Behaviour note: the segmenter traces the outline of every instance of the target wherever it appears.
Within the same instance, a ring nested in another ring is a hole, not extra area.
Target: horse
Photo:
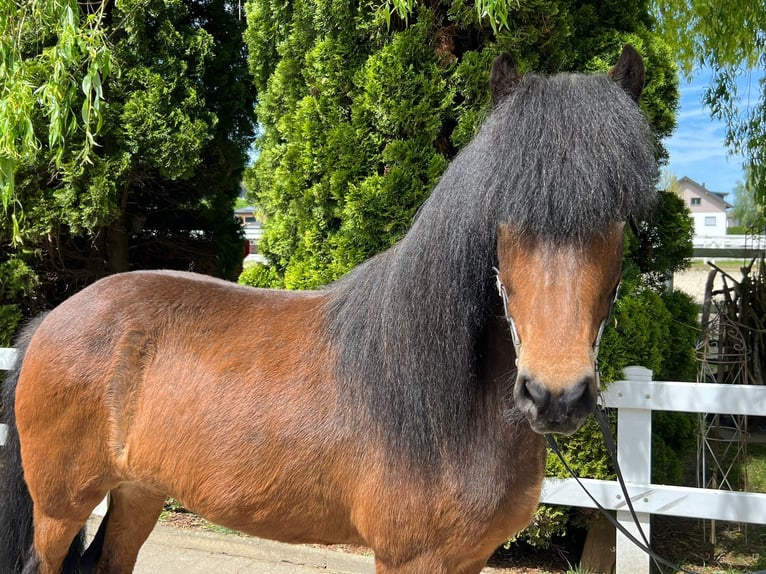
[[[625,221],[650,218],[656,197],[656,169],[650,128],[637,103],[644,81],[645,67],[637,52],[627,45],[609,74],[519,74],[511,55],[497,56],[490,72],[492,109],[471,142],[452,161],[401,241],[321,290],[298,292],[252,288],[186,272],[136,271],[106,277],[84,289],[29,326],[17,342],[20,359],[5,381],[2,395],[10,430],[3,450],[0,571],[7,574],[130,573],[169,495],[214,523],[252,535],[292,543],[349,543],[371,547],[379,574],[423,573],[472,574],[479,572],[495,549],[530,522],[538,505],[545,460],[544,433],[573,433],[593,410],[598,390],[596,359],[598,340],[621,276]],[[83,529],[93,509],[108,494],[108,510],[86,550]]]

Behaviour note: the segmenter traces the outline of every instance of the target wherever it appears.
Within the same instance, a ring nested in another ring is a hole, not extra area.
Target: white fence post
[[[16,359],[17,353],[16,349],[12,348],[0,348],[0,371],[6,371],[12,369]]]
[[[11,369],[15,362],[17,354],[15,349],[11,348],[0,348],[0,371],[6,371]],[[7,431],[7,425],[0,423],[0,446],[4,445],[6,441]],[[3,379],[4,375],[0,375],[0,381]]]
[[[618,411],[617,441],[618,447],[617,459],[626,483],[647,484],[651,483],[651,417],[652,411],[648,409],[623,408]],[[645,574],[650,572],[650,557],[618,530],[616,538],[616,574]],[[618,495],[621,500],[622,508],[617,510],[616,516],[619,523],[638,540],[643,540],[625,501]],[[643,367],[631,366],[624,369],[625,379],[629,382],[641,382],[646,383],[652,381],[652,371]],[[641,529],[650,542],[650,514],[639,511],[636,515]]]

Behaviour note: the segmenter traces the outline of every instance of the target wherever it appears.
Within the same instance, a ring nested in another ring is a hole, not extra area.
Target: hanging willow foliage
[[[747,175],[760,205],[766,205],[766,83],[762,75],[766,67],[766,13],[763,3],[750,0],[653,0],[652,9],[664,37],[673,51],[680,68],[689,77],[696,68],[708,68],[712,70],[711,84],[706,88],[703,98],[712,116],[726,123],[726,143],[732,153],[742,154],[749,169]],[[737,80],[743,77],[750,79],[749,94],[738,94]]]
[[[18,0],[0,3],[0,202],[4,216],[12,221],[14,243],[22,241],[23,210],[15,195],[15,174],[19,166],[32,160],[41,147],[47,147],[55,164],[60,162],[66,151],[87,164],[103,122],[102,107],[104,81],[114,70],[104,23],[106,3],[92,2],[84,12],[75,0]],[[46,121],[44,125],[34,125],[35,109],[43,110]],[[70,149],[70,140],[76,140],[77,150]]]

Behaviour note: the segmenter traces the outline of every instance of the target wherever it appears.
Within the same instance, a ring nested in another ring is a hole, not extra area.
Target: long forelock
[[[531,233],[554,242],[565,242],[579,239],[614,223],[632,218],[642,219],[652,212],[656,199],[654,184],[657,172],[649,126],[639,109],[617,84],[604,75],[561,74],[547,78],[534,75],[526,76],[515,92],[501,103],[491,116],[478,137],[485,140],[485,147],[495,147],[495,153],[479,155],[473,163],[472,172],[490,175],[486,182],[487,194],[503,212],[502,216],[522,233]]]

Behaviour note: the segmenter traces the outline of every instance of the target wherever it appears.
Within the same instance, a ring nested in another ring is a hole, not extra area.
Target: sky
[[[670,157],[667,169],[679,179],[685,176],[701,184],[711,191],[726,192],[731,193],[737,182],[744,179],[743,160],[741,156],[731,155],[725,144],[725,126],[723,122],[711,119],[710,111],[701,101],[705,87],[709,86],[711,75],[710,70],[702,70],[695,73],[690,82],[681,77],[680,86],[680,107],[677,119],[677,127],[672,136],[664,141]],[[746,105],[748,94],[754,102],[758,100],[758,78],[742,77],[738,84],[738,93]]]

